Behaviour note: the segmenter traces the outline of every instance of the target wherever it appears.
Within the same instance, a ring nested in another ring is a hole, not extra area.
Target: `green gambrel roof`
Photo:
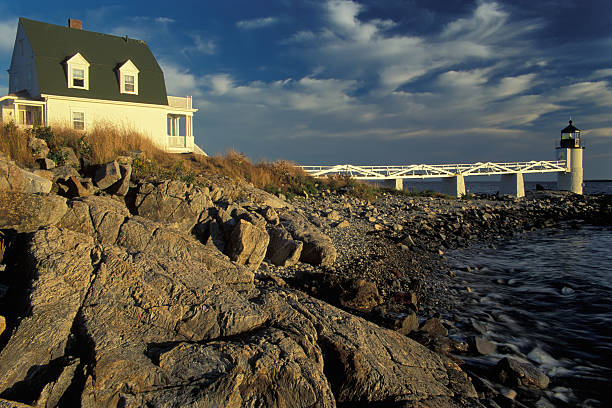
[[[34,52],[39,86],[41,94],[45,94],[142,103],[164,105],[168,104],[163,72],[146,43],[143,41],[77,29],[20,18],[19,22],[22,26]],[[75,55],[79,53],[90,63],[89,74],[89,90],[68,88],[65,67],[65,61]],[[117,68],[130,59],[139,70],[138,83],[138,95],[122,94],[120,90]]]

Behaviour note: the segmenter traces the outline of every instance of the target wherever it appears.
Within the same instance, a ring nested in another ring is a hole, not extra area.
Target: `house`
[[[169,152],[182,153],[192,152],[206,154],[194,143],[193,128],[193,114],[198,110],[193,108],[191,97],[167,96],[163,72],[146,43],[139,40],[83,30],[81,21],[69,19],[66,27],[20,18],[9,73],[9,96],[0,97],[0,117],[4,123],[12,121],[23,127],[60,124],[79,130],[87,131],[97,122],[108,122],[137,130],[148,136],[159,146]]]

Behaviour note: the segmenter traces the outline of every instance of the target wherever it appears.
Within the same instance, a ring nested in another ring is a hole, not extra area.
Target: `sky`
[[[306,165],[349,163],[359,165],[470,163],[484,161],[555,160],[554,146],[570,117],[583,132],[585,178],[612,178],[612,14],[607,0],[264,0],[235,0],[186,2],[148,1],[28,2],[0,2],[0,64],[9,69],[18,16],[65,26],[69,17],[83,20],[83,29],[145,40],[164,71],[168,95],[192,95],[197,112],[194,119],[195,142],[210,154],[224,153],[230,147],[257,161],[283,159]],[[7,94],[8,73],[0,71],[0,94]]]

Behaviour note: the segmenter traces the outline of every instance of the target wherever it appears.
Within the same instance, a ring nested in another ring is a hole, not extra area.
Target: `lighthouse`
[[[577,194],[582,194],[583,190],[583,152],[584,146],[582,146],[580,136],[580,130],[574,126],[571,119],[568,126],[561,130],[561,138],[559,144],[556,148],[557,152],[557,160],[566,160],[566,171],[558,174],[557,184],[559,190],[563,190],[570,191]]]

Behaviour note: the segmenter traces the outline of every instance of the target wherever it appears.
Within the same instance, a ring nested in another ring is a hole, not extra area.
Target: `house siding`
[[[85,116],[85,130],[87,131],[97,124],[110,123],[114,126],[129,128],[137,131],[149,137],[160,148],[168,150],[167,114],[173,112],[192,117],[192,112],[183,110],[169,111],[167,106],[120,103],[114,101],[86,100],[79,98],[60,97],[46,94],[47,101],[46,106],[48,117],[48,124],[53,125],[60,125],[72,127],[71,116],[73,111],[84,112]],[[188,137],[185,151],[193,151],[193,137]]]
[[[23,91],[27,91],[29,95],[36,97],[40,95],[40,91],[38,83],[38,78],[36,68],[36,63],[34,53],[28,38],[22,25],[20,23],[18,26],[14,48],[11,63],[9,70],[9,93],[15,93]]]

